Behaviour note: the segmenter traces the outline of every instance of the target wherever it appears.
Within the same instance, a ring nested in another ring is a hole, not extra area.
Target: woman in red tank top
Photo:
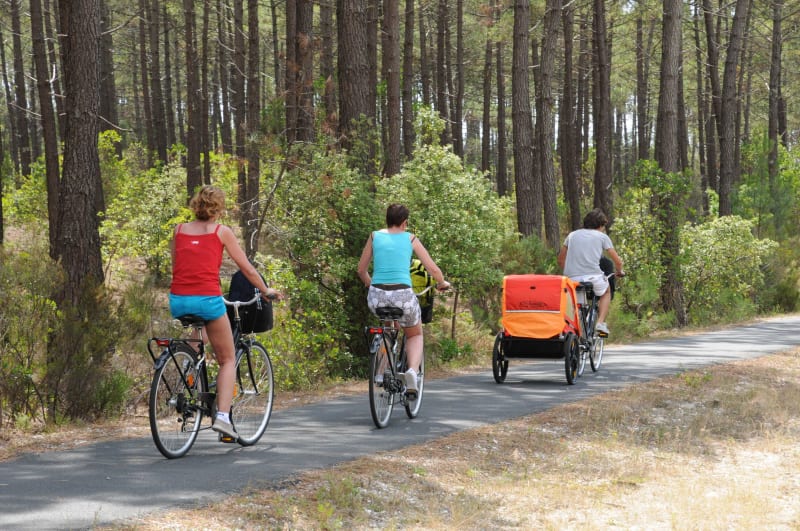
[[[206,320],[206,335],[214,350],[219,367],[217,382],[217,402],[218,412],[211,429],[234,438],[238,437],[230,421],[230,409],[233,396],[235,375],[235,353],[232,332],[223,301],[219,278],[223,249],[227,252],[249,281],[259,289],[264,298],[283,298],[275,289],[268,288],[254,266],[249,262],[234,233],[230,228],[217,222],[225,210],[225,196],[222,190],[213,186],[202,186],[194,196],[189,205],[195,216],[194,221],[176,226],[172,243],[173,276],[170,291],[170,311],[175,318],[191,314],[199,316]]]

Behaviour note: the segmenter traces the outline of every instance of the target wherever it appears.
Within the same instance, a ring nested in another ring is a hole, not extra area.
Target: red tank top
[[[222,254],[224,247],[217,233],[221,226],[217,225],[215,232],[208,234],[197,235],[183,234],[180,225],[174,239],[174,258],[172,280],[170,292],[176,295],[202,295],[207,296],[222,295],[219,276],[222,260]]]

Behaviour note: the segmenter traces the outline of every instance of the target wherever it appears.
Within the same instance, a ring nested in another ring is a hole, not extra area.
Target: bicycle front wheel
[[[604,350],[604,338],[600,337],[595,337],[591,348],[589,353],[590,359],[590,364],[593,372],[597,372],[600,368],[602,361]]]
[[[418,414],[421,407],[424,388],[424,367],[425,363],[423,355],[420,365],[418,375],[418,390],[416,398],[414,399],[407,398],[405,404],[405,408],[407,416],[412,419],[417,417]]]
[[[385,342],[382,338],[378,351],[370,354],[369,389],[369,398],[371,414],[373,421],[378,428],[383,428],[387,426],[393,410],[393,393],[388,389],[384,388],[384,377],[388,370],[389,366]]]
[[[152,437],[157,448],[166,457],[171,459],[184,456],[193,445],[198,435],[203,413],[197,406],[196,398],[204,391],[202,378],[194,370],[195,352],[187,345],[178,345],[171,356],[156,371],[153,378],[149,400],[149,417]]]
[[[271,416],[273,405],[274,391],[273,370],[271,361],[265,347],[259,343],[254,342],[241,355],[237,364],[236,373],[236,385],[231,410],[231,416],[233,424],[239,436],[238,443],[243,446],[249,446],[255,444],[261,437],[265,431]]]

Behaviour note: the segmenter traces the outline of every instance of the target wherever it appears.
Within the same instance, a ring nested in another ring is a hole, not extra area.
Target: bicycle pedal
[[[236,439],[227,435],[224,435],[220,433],[218,436],[218,440],[221,442],[226,443],[236,443]]]

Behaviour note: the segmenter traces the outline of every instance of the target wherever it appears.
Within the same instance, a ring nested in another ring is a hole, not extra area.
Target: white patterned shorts
[[[417,296],[411,288],[394,290],[383,290],[370,285],[367,297],[368,308],[374,313],[377,308],[391,306],[397,307],[403,309],[403,315],[398,321],[401,327],[409,327],[417,325],[421,322],[421,312]]]

